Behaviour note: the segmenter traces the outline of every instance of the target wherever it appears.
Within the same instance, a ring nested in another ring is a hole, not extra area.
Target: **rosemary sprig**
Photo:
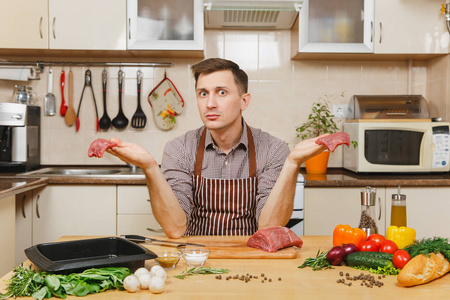
[[[313,257],[312,257],[305,259],[304,263],[300,266],[297,268],[301,268],[310,267],[315,271],[323,269],[333,269],[333,268],[328,262],[326,259],[326,254],[327,256],[328,251],[320,252],[320,248],[317,253],[315,258]]]
[[[221,274],[230,272],[230,270],[228,269],[215,268],[199,267],[194,267],[190,269],[185,268],[187,269],[184,271],[179,275],[174,275],[173,277],[180,279],[185,279],[185,277],[190,276],[201,274],[201,275],[214,274]]]

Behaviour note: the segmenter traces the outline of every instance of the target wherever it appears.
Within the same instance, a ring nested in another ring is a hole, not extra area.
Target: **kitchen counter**
[[[297,268],[306,258],[315,256],[318,249],[325,250],[330,249],[332,245],[332,240],[330,236],[303,236],[304,245],[302,249],[296,249],[297,259],[208,259],[204,267],[223,268],[230,269],[230,273],[222,275],[222,280],[216,279],[214,275],[204,275],[190,276],[182,280],[171,277],[184,271],[187,266],[183,258],[174,270],[168,270],[165,290],[162,294],[153,295],[147,289],[134,294],[123,291],[112,290],[94,295],[88,295],[84,299],[147,299],[156,296],[160,299],[245,299],[379,299],[387,298],[392,299],[448,299],[448,292],[450,285],[450,274],[429,283],[409,288],[402,287],[397,283],[396,276],[387,276],[378,280],[378,275],[372,274],[376,276],[375,280],[383,282],[383,286],[370,288],[360,285],[361,281],[345,281],[352,282],[351,287],[335,281],[341,278],[339,272],[348,273],[353,276],[359,275],[362,271],[343,266],[332,269],[317,271],[313,271],[309,268],[301,269]],[[247,274],[258,275],[258,279],[253,278],[248,282],[234,279],[226,280],[226,276],[243,275]],[[174,246],[144,245],[155,252],[163,250],[175,250]],[[12,276],[12,271],[0,278],[0,288],[2,292],[6,286],[6,280]],[[272,279],[272,282],[261,282],[261,273]],[[89,237],[76,237],[63,237],[59,241],[88,238]],[[152,260],[148,260],[145,267],[150,268],[156,263]],[[66,299],[81,299],[74,297],[69,297]],[[365,270],[363,274],[369,274]]]
[[[47,184],[48,182],[47,178],[33,178],[13,176],[0,176],[0,199],[31,190]]]
[[[440,173],[436,174],[432,173],[422,174],[394,174],[390,173],[376,174],[360,174],[339,168],[329,168],[326,174],[307,174],[303,168],[300,172],[305,176],[305,187],[355,187],[370,186],[395,187],[399,185],[416,187],[423,186],[431,187],[450,186],[450,173]],[[146,185],[145,177],[141,169],[135,175],[125,174],[101,176],[43,176],[30,176],[22,174],[0,174],[0,198],[6,196],[23,192],[47,184],[115,184],[138,185]]]

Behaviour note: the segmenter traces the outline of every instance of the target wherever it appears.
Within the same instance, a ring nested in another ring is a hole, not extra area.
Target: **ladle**
[[[99,121],[99,125],[100,129],[105,130],[109,129],[111,126],[111,120],[107,113],[106,99],[107,81],[107,72],[105,68],[102,73],[103,91],[103,99],[104,113],[100,120]]]
[[[123,129],[127,127],[129,121],[124,114],[122,110],[122,87],[124,74],[122,70],[119,70],[118,74],[119,90],[119,111],[117,116],[112,120],[112,124],[115,128],[119,129]]]

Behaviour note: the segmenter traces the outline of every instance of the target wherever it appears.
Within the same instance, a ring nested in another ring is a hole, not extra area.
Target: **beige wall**
[[[252,126],[261,128],[284,140],[292,146],[295,142],[295,127],[305,121],[313,102],[325,95],[331,95],[330,101],[334,104],[347,104],[353,94],[406,94],[408,90],[408,61],[292,61],[290,57],[290,32],[285,30],[279,31],[232,31],[206,30],[206,57],[223,57],[237,62],[248,74],[250,79],[249,90],[253,97],[251,105],[244,113],[245,120]],[[122,131],[113,129],[106,132],[95,133],[95,115],[90,91],[85,92],[81,113],[81,128],[77,134],[74,127],[68,127],[61,116],[42,116],[42,152],[41,163],[47,165],[73,164],[77,165],[92,164],[122,164],[119,160],[107,155],[102,159],[87,158],[87,150],[90,143],[97,138],[118,137],[125,140],[142,144],[160,161],[162,156],[164,144],[169,140],[182,134],[187,130],[196,128],[202,125],[197,111],[192,78],[188,68],[199,59],[162,59],[172,62],[173,66],[167,69],[167,73],[183,96],[186,104],[184,114],[177,116],[177,125],[170,131],[159,130],[154,123],[151,108],[147,101],[148,94],[163,77],[165,69],[149,68],[142,68],[144,75],[142,102],[144,110],[148,118],[148,126],[143,130],[136,130],[129,127]],[[447,120],[450,110],[448,106],[450,93],[449,58],[448,56],[427,61],[412,61],[411,80],[412,93],[424,95],[430,102],[432,116],[440,116]],[[122,68],[126,75],[124,90],[124,109],[126,115],[130,120],[136,109],[136,68]],[[111,118],[116,116],[118,108],[117,68],[110,67],[108,89],[108,113]],[[93,81],[100,118],[103,113],[101,86],[101,73],[104,68],[92,67]],[[74,102],[77,107],[84,82],[84,67],[73,67],[75,81],[74,86]],[[28,82],[39,93],[39,105],[43,106],[43,100],[47,87],[47,67],[41,80]],[[0,99],[4,102],[10,101],[14,85],[19,82],[0,81]],[[58,110],[62,95],[58,84],[62,67],[54,67],[54,93],[57,98]],[[342,167],[342,152],[339,148],[331,155],[329,167]],[[343,91],[345,96],[339,97]]]

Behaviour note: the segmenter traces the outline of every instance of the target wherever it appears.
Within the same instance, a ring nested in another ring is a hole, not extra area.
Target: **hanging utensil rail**
[[[71,61],[63,62],[54,62],[32,61],[0,61],[0,68],[6,66],[34,66],[35,70],[38,75],[43,72],[45,66],[75,66],[98,67],[147,67],[164,68],[171,67],[172,64],[167,62],[144,62],[140,63],[120,62],[119,63],[115,62],[107,63],[109,62],[69,62]],[[35,79],[40,79],[39,77]]]

